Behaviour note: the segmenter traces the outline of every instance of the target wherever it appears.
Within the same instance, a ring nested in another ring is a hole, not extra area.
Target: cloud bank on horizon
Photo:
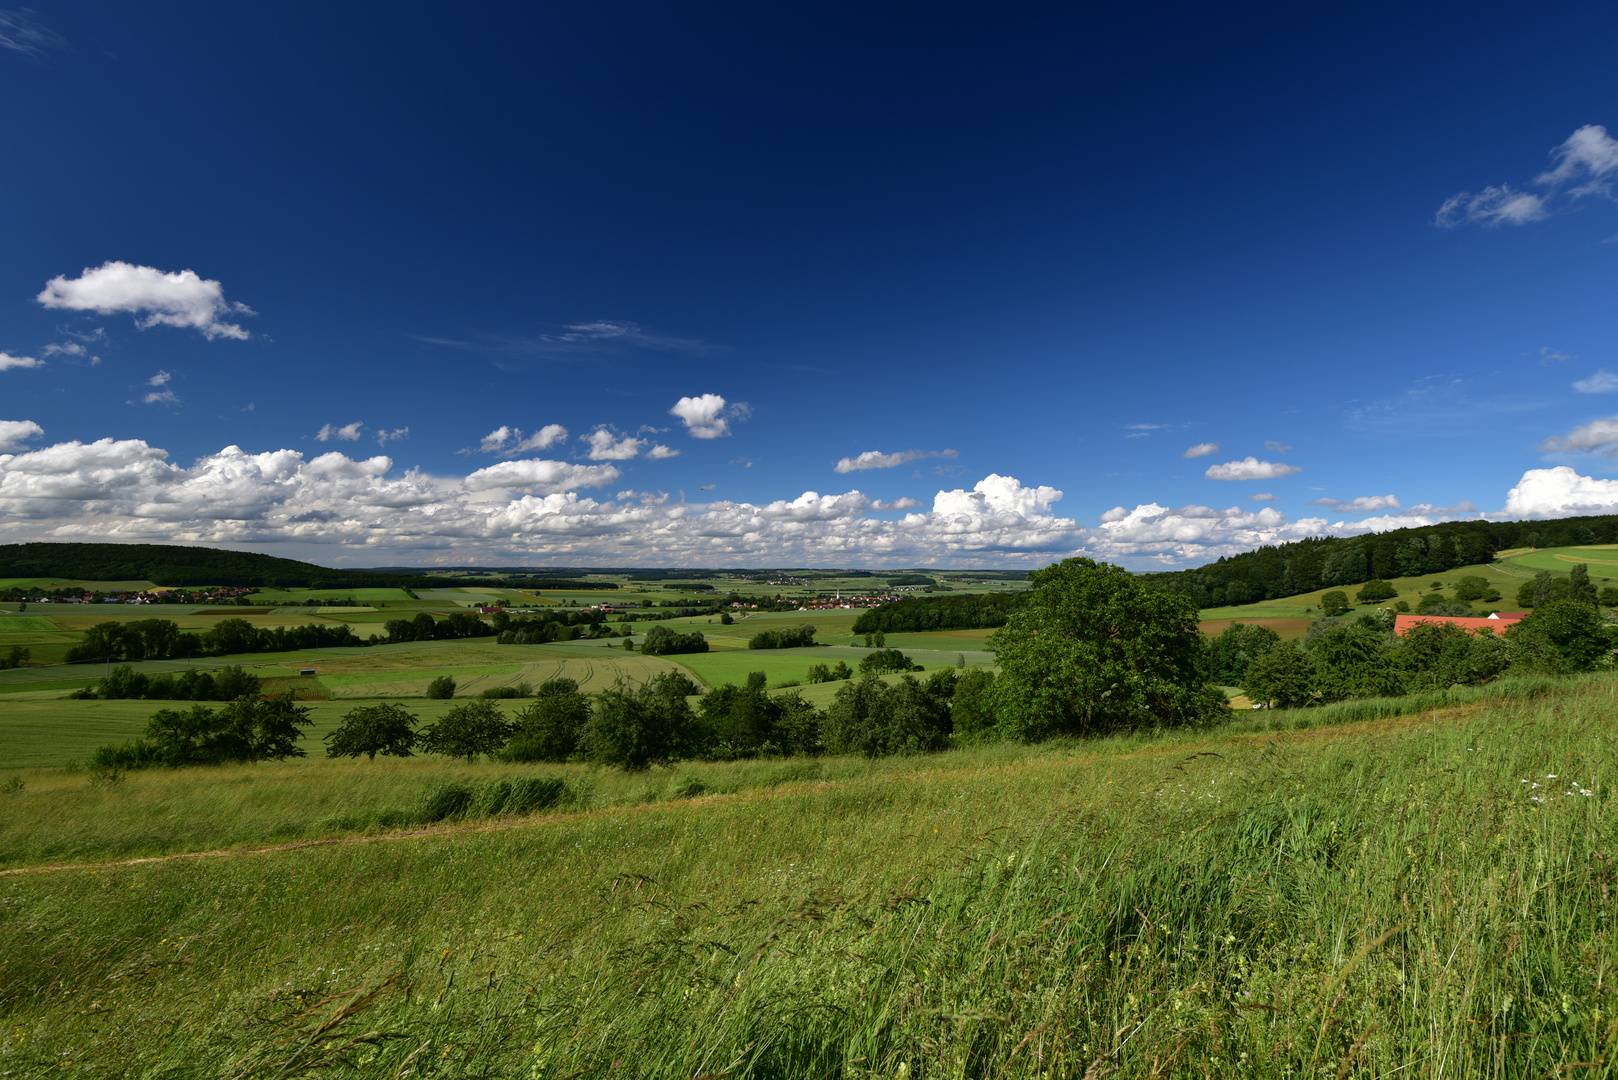
[[[677,565],[736,563],[799,565],[1019,565],[1077,554],[1167,567],[1201,563],[1266,544],[1428,525],[1460,517],[1535,518],[1618,512],[1618,481],[1584,477],[1568,466],[1529,470],[1507,494],[1502,511],[1486,515],[1467,507],[1414,506],[1402,513],[1335,521],[1316,516],[1292,520],[1277,510],[1143,504],[1106,511],[1093,528],[1056,512],[1062,491],[991,473],[969,488],[937,490],[927,511],[915,500],[881,501],[857,490],[832,495],[812,491],[762,504],[730,500],[690,503],[661,491],[602,491],[623,478],[618,466],[531,458],[505,460],[456,478],[397,467],[387,454],[358,459],[335,450],[311,457],[290,448],[254,453],[233,444],[183,467],[145,440],[107,438],[30,447],[45,434],[37,422],[0,420],[0,521],[0,539],[10,542],[62,539],[248,545],[318,545],[340,562],[392,560]],[[1314,501],[1336,512],[1400,511],[1400,501],[1392,495]],[[361,425],[351,423],[331,436],[353,442]],[[619,445],[609,431],[598,443]]]

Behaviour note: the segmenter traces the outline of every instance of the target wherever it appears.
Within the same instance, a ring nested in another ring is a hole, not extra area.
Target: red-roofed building
[[[1487,630],[1501,635],[1512,625],[1526,617],[1527,612],[1498,612],[1488,617],[1465,617],[1400,614],[1396,615],[1395,634],[1402,637],[1407,634],[1411,627],[1423,623],[1441,624],[1449,623],[1469,632]]]

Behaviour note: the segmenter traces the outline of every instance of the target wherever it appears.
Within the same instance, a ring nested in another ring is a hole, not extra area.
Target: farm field
[[[1524,580],[1532,578],[1533,573],[1515,565],[1496,563],[1456,567],[1440,574],[1388,579],[1398,591],[1397,597],[1371,605],[1354,605],[1368,610],[1405,600],[1414,608],[1435,582],[1441,582],[1447,591],[1463,576],[1483,576],[1502,593],[1502,599],[1493,606],[1500,610],[1513,610],[1515,591]],[[1201,609],[1200,617],[1204,620],[1237,619],[1244,622],[1273,618],[1320,618],[1321,600],[1325,593],[1336,590],[1345,592],[1352,604],[1360,585],[1333,586],[1294,596],[1263,601],[1258,603]],[[1563,572],[1572,570],[1569,563]]]
[[[1603,1061],[1618,1000],[1609,972],[1618,937],[1604,903],[1616,764],[1608,727],[1613,676],[1569,682],[1552,696],[1309,731],[1271,731],[1238,722],[1219,732],[960,749],[926,757],[691,765],[639,775],[570,768],[531,771],[565,781],[565,802],[545,814],[390,828],[437,781],[488,782],[518,770],[435,761],[325,762],[145,773],[108,787],[56,770],[28,771],[0,817],[0,848],[9,864],[77,863],[0,876],[0,985],[6,986],[3,1068],[15,1073],[249,1077],[312,1071],[385,1079],[430,1061],[433,1075],[606,1076],[621,1061],[641,1076],[865,1076],[1240,1075],[1261,1061],[1266,1075],[1560,1076],[1563,1063]],[[224,849],[218,856],[129,864],[119,856]]]

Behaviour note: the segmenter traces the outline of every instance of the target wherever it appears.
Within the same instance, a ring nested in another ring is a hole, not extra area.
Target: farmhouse
[[[1421,623],[1452,624],[1471,632],[1487,630],[1493,633],[1503,633],[1512,625],[1526,617],[1527,612],[1497,612],[1487,617],[1432,616],[1409,614],[1398,614],[1395,621],[1395,634],[1404,637],[1412,627]]]

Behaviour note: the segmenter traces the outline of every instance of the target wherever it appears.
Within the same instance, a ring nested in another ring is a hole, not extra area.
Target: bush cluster
[[[1611,661],[1618,629],[1604,622],[1593,604],[1566,599],[1549,601],[1499,635],[1485,628],[1474,633],[1449,623],[1426,623],[1411,627],[1403,637],[1393,635],[1391,618],[1379,613],[1362,615],[1351,624],[1334,619],[1316,620],[1302,642],[1283,642],[1268,628],[1233,624],[1211,643],[1208,654],[1209,673],[1217,682],[1240,687],[1252,701],[1284,707],[1316,705],[1353,698],[1398,696],[1415,692],[1488,683],[1510,668],[1515,673],[1556,675],[1588,670]]]
[[[761,631],[750,638],[748,644],[749,649],[778,649],[807,647],[815,644],[816,627],[810,624],[801,624],[800,626]]]
[[[305,756],[305,751],[295,744],[304,736],[300,728],[310,726],[309,708],[296,705],[294,692],[268,698],[242,697],[217,710],[198,704],[185,711],[164,708],[152,716],[141,739],[119,745],[103,745],[91,757],[90,766],[100,770],[136,769],[159,765],[174,767],[256,761]]]
[[[150,675],[136,671],[130,666],[120,665],[89,687],[74,692],[70,696],[79,699],[135,699],[209,701],[232,701],[244,697],[255,697],[260,693],[261,681],[238,665],[230,665],[214,670],[188,669],[178,673],[159,673]]]

